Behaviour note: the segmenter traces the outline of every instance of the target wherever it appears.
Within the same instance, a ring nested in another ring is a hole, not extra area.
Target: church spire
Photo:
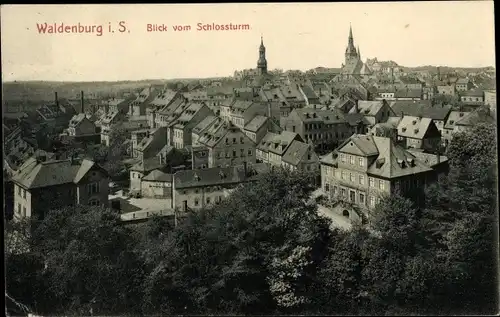
[[[349,38],[349,42],[353,41],[352,29],[352,25],[350,23]]]
[[[263,37],[261,34],[261,43],[259,49],[259,58],[257,64],[257,68],[259,72],[259,74],[263,74],[267,73],[267,62],[265,54],[265,47],[263,43]]]
[[[361,56],[360,52],[359,45],[357,47],[357,51],[359,60],[361,60]]]

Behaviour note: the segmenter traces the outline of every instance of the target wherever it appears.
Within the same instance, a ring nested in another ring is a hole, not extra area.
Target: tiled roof
[[[267,122],[268,118],[264,116],[258,115],[257,115],[245,126],[245,130],[247,130],[251,132],[256,132]]]
[[[422,94],[422,90],[420,89],[399,89],[401,90],[397,90],[394,95],[395,98],[421,98]]]
[[[461,95],[464,96],[479,97],[483,97],[484,95],[484,91],[480,89],[476,89],[472,90],[461,92]]]
[[[473,126],[480,123],[493,123],[496,121],[491,114],[486,111],[482,109],[477,109],[457,121],[455,124],[461,126]]]
[[[258,149],[265,152],[271,152],[281,156],[283,155],[293,141],[299,137],[298,134],[292,132],[286,131],[282,131],[280,134],[269,132],[265,135],[257,146]]]
[[[404,137],[416,139],[423,139],[432,122],[432,119],[423,117],[422,118],[411,116],[404,116],[401,120],[398,126],[398,135]]]
[[[92,161],[84,159],[80,164],[72,163],[72,159],[47,161],[39,163],[34,157],[22,165],[18,172],[13,177],[13,181],[28,189],[39,188],[51,186],[60,185],[71,183],[78,183],[86,174],[90,169],[97,165]]]
[[[445,124],[444,128],[453,130],[456,123],[460,120],[466,116],[468,116],[470,113],[471,112],[451,111]]]
[[[419,101],[414,103],[412,102],[396,101],[389,104],[396,115],[400,115],[402,113],[405,115],[414,116],[418,116],[430,118],[434,120],[445,120],[451,110],[451,105],[436,105],[432,106],[429,102],[425,101]]]
[[[456,83],[457,84],[468,84],[470,82],[468,78],[459,78]]]
[[[165,173],[157,169],[152,171],[151,171],[148,175],[141,179],[144,181],[148,181],[165,182],[172,182],[173,175],[171,174]]]
[[[157,157],[150,157],[152,158],[148,158],[144,159],[132,166],[130,170],[134,171],[143,172],[143,173],[151,171],[157,169],[159,169],[164,166],[160,163],[160,159]]]
[[[263,162],[259,164],[247,165],[247,174],[245,174],[244,166],[219,167],[195,170],[187,170],[176,172],[173,177],[175,190],[188,188],[208,186],[233,185],[257,179],[261,174],[265,173],[269,170],[269,166]]]
[[[433,154],[431,153],[427,153],[417,149],[408,149],[408,153],[409,152],[413,155],[419,160],[424,163],[428,166],[433,167],[438,164],[448,161],[448,159],[446,156]]]
[[[358,111],[365,116],[374,116],[379,112],[383,105],[383,101],[369,101],[359,100],[358,103]],[[355,107],[354,107],[348,112],[351,113],[355,113],[356,111]]]
[[[299,117],[303,122],[318,121],[322,121],[326,124],[339,123],[345,123],[347,122],[345,118],[343,113],[338,109],[327,110],[323,110],[307,108],[302,108],[298,109],[294,109],[293,111],[296,112]]]
[[[182,128],[191,122],[191,121],[198,111],[204,107],[204,104],[194,103],[190,103],[184,110],[177,120],[176,122],[177,122],[174,126],[177,128]]]
[[[340,146],[338,148],[338,152],[348,153],[350,154],[370,156],[375,155],[379,152],[374,142],[373,136],[367,135],[358,134],[354,134],[348,139]]]
[[[374,142],[379,152],[378,156],[374,163],[368,168],[368,174],[374,175],[386,178],[395,178],[418,173],[427,172],[432,170],[429,166],[419,160],[413,155],[402,147],[395,144],[391,138],[377,137],[373,137]]]
[[[369,125],[370,123],[362,113],[347,113],[349,114],[345,114],[344,116],[346,120],[349,124],[351,126],[357,126],[360,124]]]
[[[205,118],[199,123],[194,127],[192,131],[195,133],[199,133],[198,134],[202,132],[207,128],[214,122],[218,119],[216,118],[218,117],[210,115]]]
[[[311,146],[311,145],[294,139],[282,157],[282,161],[283,161],[290,164],[294,166],[297,166],[302,160],[308,151]]]

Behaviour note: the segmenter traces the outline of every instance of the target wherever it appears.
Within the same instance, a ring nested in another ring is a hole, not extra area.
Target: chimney
[[[55,93],[55,103],[56,107],[59,107],[58,95],[56,91]]]
[[[84,109],[85,111],[84,106],[84,93],[85,92],[81,91],[81,113],[83,113],[85,112]]]
[[[248,175],[247,164],[246,160],[245,162],[243,162],[244,171],[245,179]]]
[[[401,118],[405,117],[404,116],[404,112],[402,110],[401,112]]]
[[[268,118],[272,118],[272,112],[271,103],[269,102],[267,106],[268,110],[267,108],[268,112]]]
[[[354,104],[355,110],[354,111],[355,113],[359,113],[359,111],[358,102],[360,101],[356,100],[355,101],[355,106]]]

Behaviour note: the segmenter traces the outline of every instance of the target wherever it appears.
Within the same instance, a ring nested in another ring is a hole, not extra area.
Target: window
[[[195,206],[198,206],[199,204],[199,200],[197,197],[194,201]]]
[[[359,175],[359,184],[364,185],[364,175]]]
[[[355,160],[354,156],[349,156],[350,164],[353,165],[355,164]]]
[[[352,173],[350,173],[350,180],[351,182],[355,182],[355,175]]]
[[[343,170],[341,173],[341,178],[343,181],[346,177],[345,173],[346,174]]]
[[[365,202],[365,195],[361,193],[359,195],[359,202],[360,204],[364,204]]]
[[[18,213],[21,214],[21,207],[22,209],[20,202],[18,205]]]
[[[100,204],[99,200],[95,199],[91,199],[90,201],[89,199],[89,205],[92,206],[99,206]]]
[[[244,155],[244,149],[240,149],[240,156],[243,157]]]
[[[372,207],[376,206],[375,205],[375,197],[371,196],[370,196],[369,200],[371,208]]]
[[[375,187],[374,183],[374,179],[373,178],[369,178],[369,187]]]
[[[344,163],[346,162],[346,159],[345,154],[341,154],[340,156],[341,158],[341,162]]]
[[[364,166],[364,159],[362,158],[358,158],[358,162],[359,166]]]
[[[330,186],[327,182],[325,185],[325,192],[329,192],[330,190]]]
[[[210,204],[211,200],[210,197],[207,197],[206,199],[206,203],[209,204]]]
[[[22,217],[26,217],[26,207],[23,207],[23,210]]]
[[[194,194],[196,194],[200,193],[199,192],[198,188],[197,190],[196,188],[194,192],[196,193]]]
[[[380,180],[379,181],[379,189],[383,190],[384,188],[384,181]]]
[[[18,195],[21,196],[22,188],[20,187],[18,187]]]
[[[344,197],[342,198],[346,197],[346,189],[342,188],[341,189],[341,197]]]
[[[91,183],[87,185],[87,191],[89,195],[91,195],[99,192],[99,183],[97,182],[93,183]]]
[[[233,144],[237,143],[236,142],[236,138],[233,138]]]
[[[350,190],[349,193],[349,199],[351,202],[355,202],[355,191]]]
[[[23,189],[23,198],[26,198],[26,190]]]
[[[242,137],[240,137],[240,143],[243,144],[244,142],[244,138]]]
[[[234,149],[233,151],[232,154],[233,152],[233,157],[236,157],[236,151]]]
[[[248,151],[248,155],[251,156],[252,155],[252,151],[250,148]]]

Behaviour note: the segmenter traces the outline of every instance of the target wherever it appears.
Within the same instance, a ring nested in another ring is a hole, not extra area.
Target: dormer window
[[[406,132],[407,128],[405,127],[403,127],[402,130],[402,132]]]
[[[413,120],[412,123],[414,125],[416,125],[417,121],[415,120]]]
[[[461,117],[465,116],[463,115],[465,114],[461,112],[459,115]]]
[[[419,130],[420,129],[415,129],[414,132],[416,134],[418,134]]]

